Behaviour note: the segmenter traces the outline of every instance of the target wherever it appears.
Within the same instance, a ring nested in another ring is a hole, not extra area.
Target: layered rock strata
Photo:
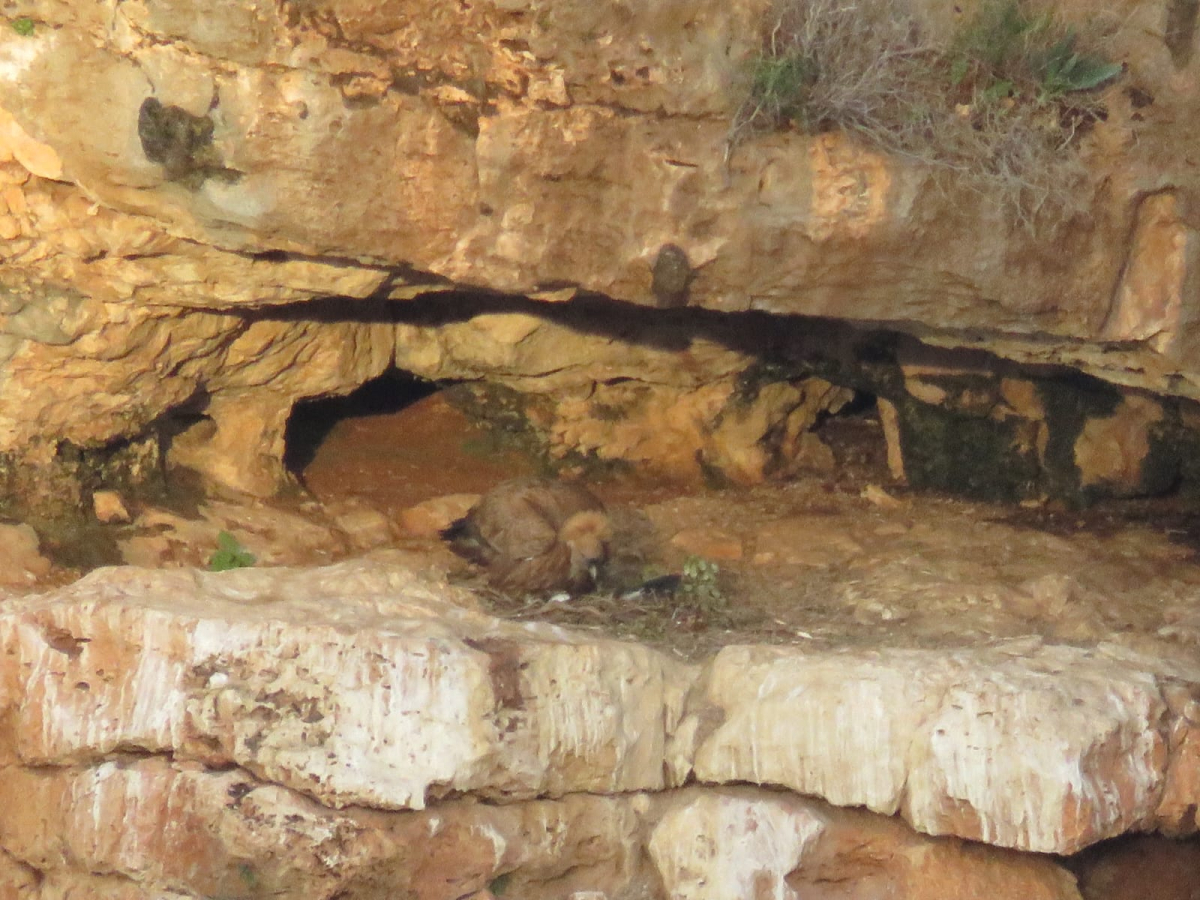
[[[505,623],[480,613],[464,594],[383,558],[312,570],[248,569],[223,573],[103,569],[64,589],[6,603],[0,618],[5,809],[0,838],[15,896],[183,896],[450,897],[520,884],[522,896],[803,897],[803,885],[849,870],[865,884],[890,883],[906,897],[938,897],[932,886],[961,879],[976,885],[1019,884],[1027,897],[1076,897],[1070,876],[1046,859],[983,847],[1065,854],[1132,830],[1190,834],[1197,829],[1196,700],[1200,675],[1113,647],[1089,649],[1024,640],[953,652],[888,649],[806,652],[800,647],[728,647],[705,665],[678,662],[650,649],[543,625]]]
[[[197,12],[185,3],[91,6],[45,1],[22,4],[0,35],[0,360],[0,472],[8,492],[41,504],[87,505],[90,491],[153,474],[156,442],[199,420],[176,455],[215,482],[264,495],[285,487],[283,432],[296,400],[346,392],[391,367],[438,380],[484,379],[550,401],[543,430],[553,449],[753,481],[796,464],[798,435],[834,403],[813,405],[820,387],[782,381],[749,412],[734,404],[738,376],[763,358],[761,344],[728,346],[735,313],[836,318],[909,332],[932,344],[986,350],[1023,363],[1067,365],[1126,386],[1196,398],[1194,179],[1185,150],[1196,142],[1194,32],[1160,4],[1143,4],[1104,21],[1106,54],[1125,68],[1100,99],[1106,113],[1082,142],[1084,215],[1028,232],[984,196],[935,182],[922,167],[865,151],[843,135],[781,133],[729,146],[730,125],[767,12],[765,3],[674,3],[612,15],[567,2],[532,9],[491,1],[453,9],[339,0],[323,5],[243,3]],[[610,299],[600,331],[562,330],[552,311],[595,295]],[[451,287],[530,298],[488,316],[461,306]],[[426,294],[448,311],[435,328],[415,327],[395,310]],[[936,34],[953,29],[951,11],[922,4],[923,25]],[[604,410],[629,421],[617,437],[595,427]],[[649,326],[625,330],[631,308],[651,314]],[[1064,18],[1092,19],[1094,10],[1064,5]]]

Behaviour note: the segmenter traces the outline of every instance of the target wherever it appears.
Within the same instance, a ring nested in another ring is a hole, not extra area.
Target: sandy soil
[[[692,657],[734,642],[783,641],[823,646],[956,646],[1024,636],[1090,644],[1108,640],[1168,657],[1194,655],[1200,642],[1200,576],[1195,545],[1197,519],[1179,499],[1115,503],[1081,512],[1043,507],[1005,507],[912,493],[888,477],[880,428],[869,413],[828,422],[821,435],[834,448],[838,469],[752,489],[715,489],[623,474],[590,477],[589,483],[610,506],[621,529],[616,572],[606,591],[561,604],[491,596],[486,598],[500,615],[544,618],[646,640]],[[444,494],[485,490],[504,478],[536,470],[536,463],[475,428],[436,394],[401,409],[333,422],[302,472],[307,488],[325,505],[356,498],[394,517],[407,506]],[[716,573],[670,595],[620,596],[646,576],[682,571],[693,556],[714,561]],[[400,540],[402,544],[466,579],[463,567],[434,541]]]

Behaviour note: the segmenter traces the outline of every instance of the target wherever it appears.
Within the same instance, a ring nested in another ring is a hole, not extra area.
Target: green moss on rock
[[[896,403],[900,422],[900,436],[908,481],[914,487],[945,491],[956,495],[985,500],[1015,501],[1036,493],[1042,475],[1035,450],[1023,441],[1016,420],[1002,421],[953,408],[928,404],[907,396]]]

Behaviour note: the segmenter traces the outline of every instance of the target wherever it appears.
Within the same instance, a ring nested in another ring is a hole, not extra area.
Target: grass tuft
[[[1078,30],[1064,26],[1047,14],[1031,14],[1021,0],[986,0],[950,41],[937,44],[926,37],[914,16],[895,0],[777,0],[761,49],[745,77],[745,99],[736,115],[730,132],[730,150],[757,132],[794,128],[810,133],[842,129],[869,147],[924,165],[994,199],[1017,220],[1029,226],[1044,211],[1066,218],[1086,208],[1083,167],[1076,151],[1082,134],[1105,112],[1095,90],[1117,78],[1123,68],[1105,59]]]

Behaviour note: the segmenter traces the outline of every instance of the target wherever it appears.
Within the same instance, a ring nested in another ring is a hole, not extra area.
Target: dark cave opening
[[[896,487],[1003,503],[1057,501],[1078,509],[1112,497],[1158,497],[1176,494],[1182,485],[1200,483],[1198,418],[1190,401],[1146,394],[1162,412],[1129,420],[1128,429],[1142,429],[1147,446],[1136,460],[1131,440],[1122,466],[1105,456],[1105,444],[1116,440],[1097,423],[1116,414],[1127,396],[1136,408],[1138,394],[1065,367],[1022,363],[997,357],[977,347],[944,348],[888,327],[816,317],[776,315],[759,310],[732,312],[689,308],[650,308],[589,294],[558,305],[495,293],[443,290],[399,304],[378,300],[349,304],[335,297],[301,308],[272,309],[259,317],[392,324],[434,330],[488,315],[530,314],[557,328],[643,351],[678,352],[684,363],[695,346],[711,343],[744,355],[750,362],[738,379],[739,398],[751,403],[762,389],[782,383],[797,386],[814,377],[855,393],[851,401],[835,412],[821,413],[812,430],[830,449],[839,469],[851,464]],[[436,396],[444,387],[395,368],[345,396],[300,401],[292,410],[286,430],[284,463],[290,474],[311,488],[309,470],[332,433],[355,420],[383,421]],[[449,464],[472,471],[489,452],[486,445],[529,430],[528,399],[538,396],[552,408],[554,393],[518,395],[504,385],[509,375],[470,380],[475,397],[458,394],[457,408],[483,433],[464,436],[461,443],[474,445],[474,460],[456,455]],[[762,442],[790,446],[788,411],[774,410]],[[600,399],[592,407],[603,422],[617,422],[626,410]],[[380,439],[400,456],[412,439],[399,432]],[[632,377],[619,374],[596,380],[598,393]],[[796,467],[783,458],[765,467],[780,476]],[[1087,450],[1096,468],[1085,473],[1078,464]],[[589,466],[599,455],[586,449],[577,461]],[[724,478],[718,466],[704,473],[716,485]],[[526,441],[522,451],[537,456],[536,440]],[[889,409],[886,424],[879,414],[880,405]],[[505,391],[516,399],[496,402]]]
[[[310,496],[325,504],[358,497],[393,514],[423,501],[454,494],[481,493],[506,478],[543,471],[546,463],[520,411],[521,397],[502,388],[469,382],[435,382],[394,368],[344,396],[302,401],[294,406],[285,431],[285,467]]]
[[[1200,843],[1196,836],[1172,837],[1155,834],[1128,834],[1101,842],[1062,860],[1063,864],[1078,880],[1078,889],[1084,900],[1138,900],[1151,896],[1157,900],[1194,900],[1200,893]]]
[[[886,440],[879,413],[878,398],[868,391],[857,390],[850,401],[833,412],[822,413],[814,424],[813,432],[832,453],[837,473],[852,474],[878,482],[886,482],[888,478],[887,457],[888,453]]]
[[[384,416],[394,414],[438,392],[441,386],[402,371],[393,369],[363,384],[347,395],[301,401],[293,407],[286,427],[284,463],[288,470],[299,479],[316,457],[320,447],[338,423],[348,419]]]

